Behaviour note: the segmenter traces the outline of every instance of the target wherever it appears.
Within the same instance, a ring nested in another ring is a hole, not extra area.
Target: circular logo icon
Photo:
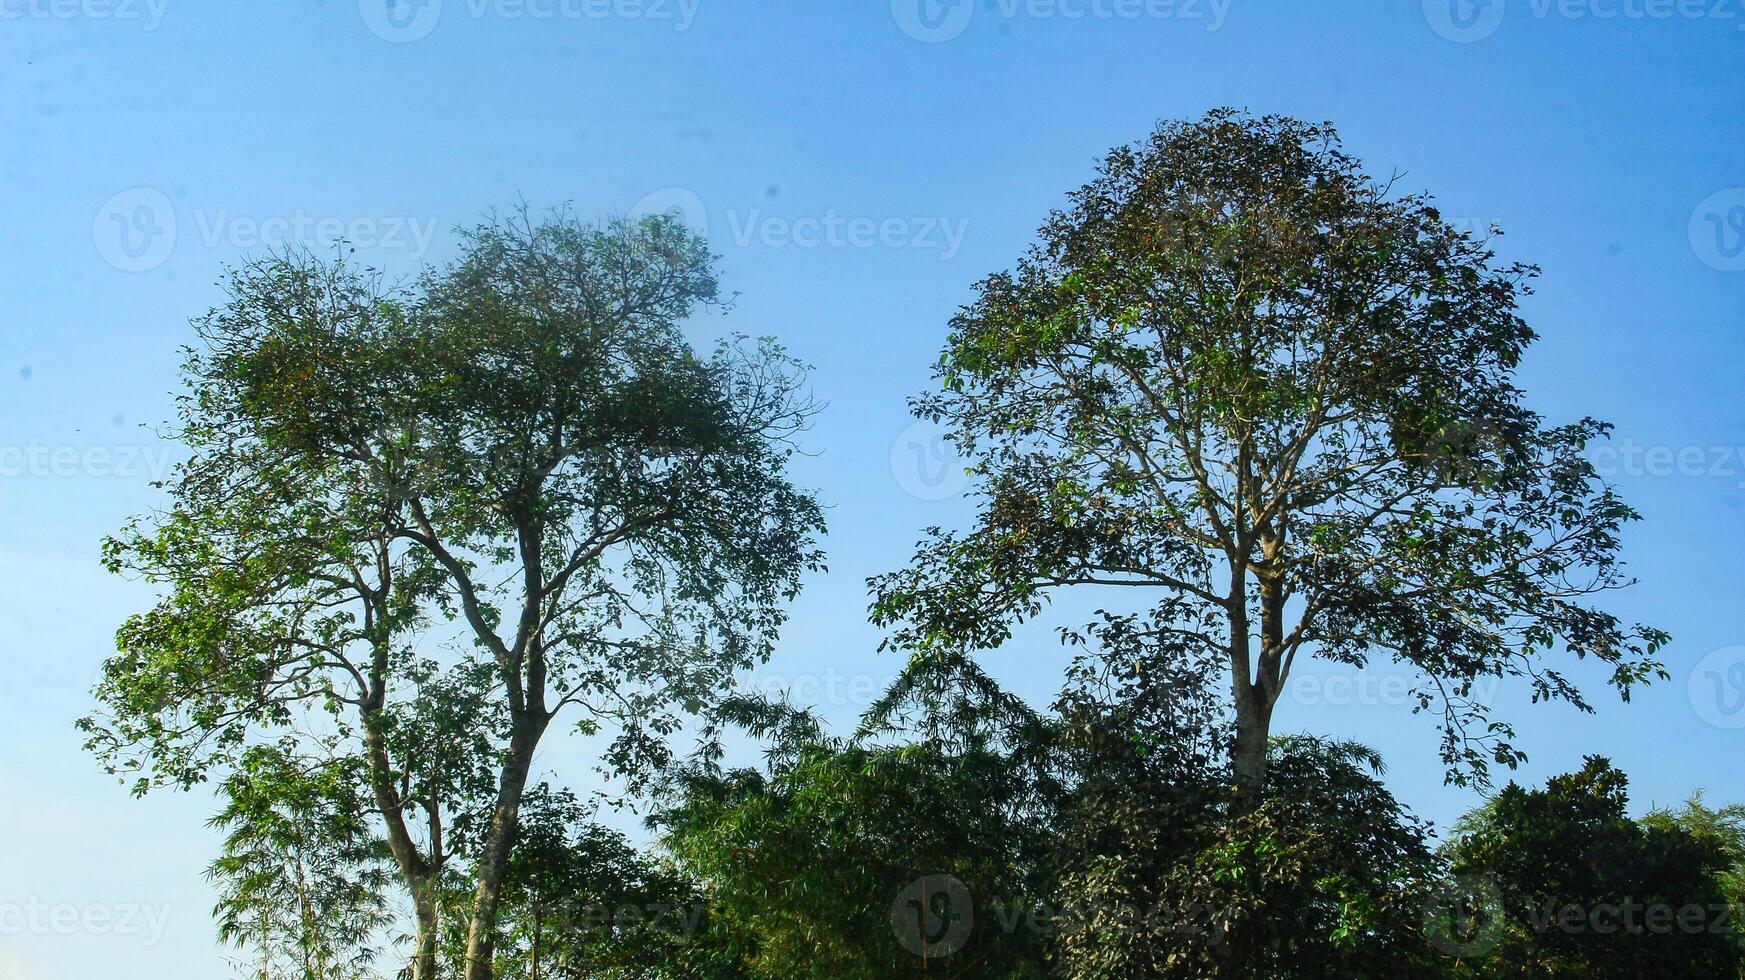
[[[695,235],[708,239],[710,225],[707,207],[699,195],[689,189],[678,187],[669,187],[654,191],[642,197],[630,210],[629,217],[635,220],[658,215],[674,215]]]
[[[898,485],[914,498],[930,501],[942,501],[960,495],[969,482],[968,463],[958,452],[943,426],[923,418],[909,426],[892,444],[890,452],[890,469]]]
[[[92,231],[93,241],[100,255],[112,266],[124,272],[145,272],[161,266],[172,254],[176,236],[176,214],[170,198],[160,190],[142,187],[120,192],[104,203],[93,219]]]
[[[1733,730],[1745,728],[1745,646],[1735,645],[1716,649],[1697,663],[1688,678],[1687,691],[1691,703],[1698,716],[1714,727]]]
[[[1730,272],[1745,271],[1745,188],[1729,188],[1710,195],[1692,212],[1688,229],[1690,243],[1693,250],[1703,262],[1716,270]]]
[[[917,40],[927,43],[940,43],[957,37],[966,29],[974,13],[974,0],[891,0],[892,16],[904,33]]]
[[[1435,32],[1446,39],[1459,43],[1471,43],[1483,40],[1495,33],[1502,21],[1505,13],[1504,0],[1423,0],[1423,10],[1426,20]]]
[[[1484,420],[1450,422],[1442,427],[1431,439],[1426,449],[1424,462],[1440,483],[1450,486],[1469,487],[1479,484],[1497,471],[1503,448],[1496,431]]]
[[[949,957],[963,948],[973,932],[973,902],[968,889],[960,880],[948,875],[929,875],[912,882],[897,896],[892,905],[891,918],[893,930],[900,944],[911,953],[928,960]]]
[[[442,0],[359,0],[359,10],[364,22],[375,35],[392,43],[410,43],[426,37],[434,30],[442,14]]]
[[[1436,947],[1457,959],[1484,955],[1494,949],[1506,927],[1503,895],[1497,883],[1489,877],[1464,874],[1442,884],[1432,894],[1425,904],[1424,933]]]

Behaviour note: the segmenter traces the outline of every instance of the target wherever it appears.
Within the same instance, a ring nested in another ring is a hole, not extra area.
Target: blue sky
[[[118,621],[149,596],[96,567],[98,537],[153,502],[147,483],[170,459],[149,425],[169,417],[188,319],[215,303],[222,265],[267,245],[347,237],[392,276],[451,254],[454,226],[523,198],[538,208],[568,201],[585,214],[677,206],[710,232],[737,308],[696,328],[775,334],[816,367],[815,387],[828,402],[799,473],[831,506],[830,573],[810,583],[777,657],[752,683],[790,686],[846,724],[897,666],[865,621],[864,577],[901,564],[921,526],[962,520],[966,510],[925,432],[911,431],[903,400],[925,386],[949,316],[979,277],[1007,266],[1107,148],[1144,135],[1156,121],[1227,105],[1333,121],[1370,170],[1433,193],[1454,221],[1503,225],[1502,255],[1545,268],[1524,315],[1542,336],[1521,372],[1534,406],[1554,420],[1590,415],[1615,421],[1618,437],[1599,461],[1647,518],[1625,540],[1640,586],[1612,600],[1617,612],[1671,630],[1670,679],[1625,705],[1599,691],[1593,718],[1498,690],[1498,712],[1518,723],[1534,781],[1604,752],[1631,775],[1636,803],[1672,802],[1703,786],[1715,802],[1745,800],[1745,633],[1740,550],[1745,514],[1745,0],[1468,0],[1295,4],[1240,0],[433,0],[389,10],[378,0],[0,0],[0,654],[9,693],[0,722],[0,977],[92,976],[121,965],[143,980],[228,977],[208,916],[209,797],[130,799],[82,754],[72,725]],[[1307,666],[1279,712],[1279,728],[1356,736],[1386,753],[1390,785],[1419,812],[1444,824],[1478,797],[1442,785],[1434,725],[1404,703],[1405,675]],[[1056,688],[1064,655],[1050,634],[1033,629],[986,661],[1007,684],[1039,699]],[[549,770],[585,774],[585,748],[556,745],[541,760]]]

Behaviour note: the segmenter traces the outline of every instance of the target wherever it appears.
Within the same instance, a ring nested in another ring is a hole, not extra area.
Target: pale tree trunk
[[[434,980],[437,976],[437,961],[438,917],[435,881],[433,877],[419,883],[413,887],[416,926],[415,951],[412,963],[412,980]]]
[[[393,774],[384,739],[373,719],[367,719],[365,738],[372,790],[386,826],[389,849],[401,874],[402,881],[413,900],[416,915],[415,952],[412,964],[412,980],[434,980],[437,976],[436,951],[437,936],[436,879],[439,869],[420,852],[405,822],[402,810],[403,801],[393,785]]]
[[[414,907],[415,919],[414,953],[411,964],[411,980],[436,980],[438,975],[437,952],[439,925],[436,891],[443,863],[441,824],[434,802],[427,805],[431,854],[422,854],[404,818],[405,798],[395,779],[404,775],[395,771],[383,731],[391,649],[384,624],[391,618],[386,603],[392,583],[389,556],[385,546],[378,550],[377,561],[381,584],[377,590],[364,590],[366,627],[371,634],[372,656],[367,696],[359,709],[370,789],[384,822],[389,848]]]
[[[525,790],[534,752],[544,726],[524,718],[517,721],[509,752],[500,775],[499,790],[480,860],[471,919],[469,923],[464,974],[465,980],[491,980],[498,913],[508,865],[518,831],[519,807]]]

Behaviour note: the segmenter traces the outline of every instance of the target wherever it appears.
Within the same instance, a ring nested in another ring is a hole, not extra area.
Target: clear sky
[[[1497,691],[1499,714],[1518,722],[1534,782],[1603,752],[1629,773],[1639,808],[1706,787],[1713,802],[1745,801],[1745,658],[1740,547],[1745,523],[1745,0],[1531,0],[1274,3],[1252,0],[401,0],[0,0],[0,678],[0,979],[99,976],[204,980],[230,975],[210,924],[208,796],[130,798],[82,754],[73,725],[118,621],[150,596],[96,567],[98,537],[153,502],[147,484],[169,457],[149,426],[168,418],[188,319],[215,303],[221,266],[265,245],[346,237],[393,275],[450,254],[453,226],[520,199],[593,213],[679,206],[709,230],[738,308],[697,328],[775,334],[816,366],[816,391],[828,402],[799,473],[831,505],[830,572],[809,584],[775,661],[752,681],[790,687],[846,724],[897,666],[865,621],[865,576],[900,565],[923,525],[961,521],[966,509],[926,433],[909,432],[904,398],[925,386],[949,316],[979,277],[1007,266],[1107,148],[1220,104],[1332,121],[1371,171],[1436,194],[1445,216],[1506,229],[1501,253],[1545,268],[1524,315],[1542,336],[1521,372],[1534,405],[1555,421],[1590,415],[1617,422],[1617,440],[1599,461],[1646,517],[1625,539],[1638,587],[1612,600],[1620,614],[1671,630],[1670,679],[1625,705],[1600,690],[1594,717]],[[1442,825],[1478,798],[1442,784],[1434,724],[1404,704],[1405,675],[1309,665],[1279,711],[1279,728],[1354,736],[1384,750],[1395,792]],[[1051,635],[1036,629],[985,660],[1013,688],[1042,699],[1057,686],[1064,655]],[[586,777],[585,751],[557,745],[541,764]]]

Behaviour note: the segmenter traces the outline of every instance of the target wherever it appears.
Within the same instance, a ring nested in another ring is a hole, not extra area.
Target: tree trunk
[[[469,923],[464,975],[465,980],[491,980],[498,911],[509,861],[518,828],[518,814],[534,752],[544,726],[526,719],[518,721],[500,777],[499,791],[481,856],[471,919]]]
[[[435,980],[437,973],[438,918],[435,880],[426,880],[413,886],[416,923],[415,952],[412,964],[414,980]]]
[[[1239,673],[1233,678],[1236,724],[1231,753],[1234,773],[1238,812],[1251,812],[1261,804],[1265,791],[1269,737],[1274,700],[1266,691]]]
[[[1255,576],[1259,598],[1260,645],[1257,668],[1250,674],[1247,606],[1242,606],[1232,626],[1241,628],[1240,636],[1232,629],[1233,655],[1233,688],[1236,716],[1236,729],[1232,751],[1238,813],[1251,813],[1264,801],[1271,720],[1283,680],[1285,589],[1274,572]],[[1283,544],[1282,538],[1263,531],[1260,537],[1261,552],[1269,565],[1277,563]],[[1233,600],[1240,601],[1239,594],[1233,593]]]
[[[436,879],[441,867],[427,860],[419,851],[405,823],[401,799],[393,785],[393,770],[381,731],[380,694],[365,713],[364,722],[370,785],[383,818],[391,852],[401,873],[402,880],[413,900],[417,915],[412,980],[434,980],[437,976],[436,951],[437,938]]]

